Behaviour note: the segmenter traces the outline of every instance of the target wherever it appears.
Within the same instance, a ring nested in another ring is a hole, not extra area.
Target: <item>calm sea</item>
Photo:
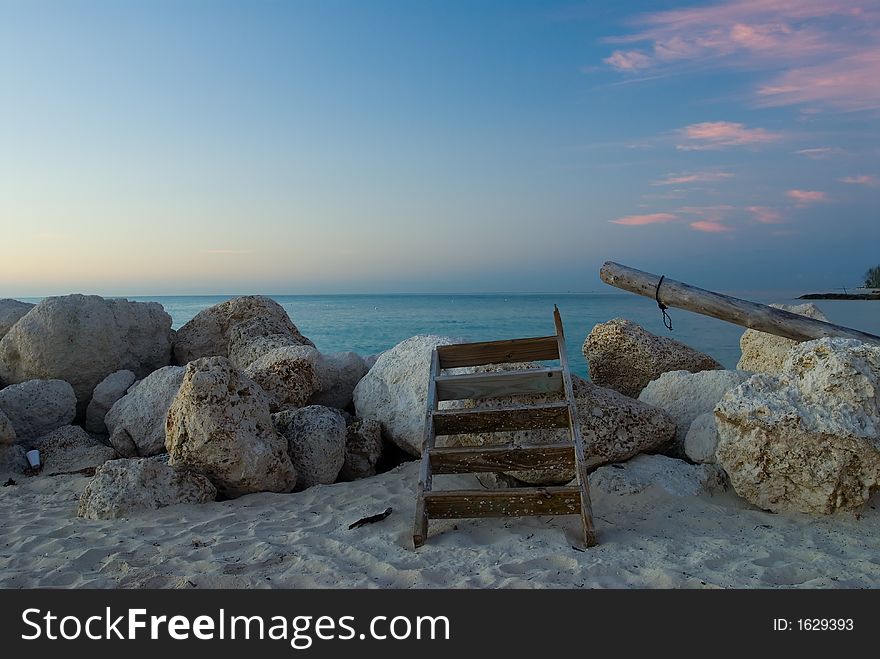
[[[428,333],[453,336],[475,341],[554,334],[553,305],[558,304],[564,323],[572,371],[585,376],[588,370],[580,349],[593,325],[617,317],[629,318],[658,335],[668,336],[709,354],[728,368],[735,368],[740,355],[738,341],[744,329],[737,326],[681,310],[670,310],[674,326],[673,332],[666,331],[656,304],[647,298],[625,294],[504,294],[482,295],[367,295],[273,296],[285,309],[303,334],[309,337],[324,352],[351,350],[366,355],[380,352],[413,335]],[[880,301],[817,301],[818,305],[833,322],[880,335]],[[133,297],[129,299],[160,302],[172,317],[174,327],[178,328],[202,309],[225,300],[230,296],[162,296],[158,297]],[[755,299],[762,302],[796,302],[783,299]]]

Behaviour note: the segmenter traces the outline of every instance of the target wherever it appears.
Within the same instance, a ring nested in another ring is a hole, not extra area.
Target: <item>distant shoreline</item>
[[[797,299],[806,300],[880,300],[880,293],[864,293],[860,294],[838,293],[814,293],[799,296]]]

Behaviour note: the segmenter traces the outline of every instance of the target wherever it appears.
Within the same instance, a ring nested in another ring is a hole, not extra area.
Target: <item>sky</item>
[[[539,291],[614,292],[598,280],[599,266],[608,259],[714,290],[809,292],[855,286],[880,255],[880,5],[876,0],[768,0],[584,2],[331,0],[266,2],[0,0],[0,296],[19,297],[81,292],[114,295]]]

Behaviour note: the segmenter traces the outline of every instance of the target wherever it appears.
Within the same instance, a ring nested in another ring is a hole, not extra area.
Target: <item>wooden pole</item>
[[[661,277],[612,262],[605,262],[600,271],[601,280],[612,286],[653,299],[657,298],[665,305],[709,316],[745,327],[799,341],[804,341],[827,337],[839,337],[856,339],[867,343],[880,344],[880,336],[818,320],[768,306],[713,292],[670,279],[664,277],[658,292]]]

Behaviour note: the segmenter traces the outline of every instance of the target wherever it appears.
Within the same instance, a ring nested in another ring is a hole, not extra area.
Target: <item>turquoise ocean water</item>
[[[459,337],[474,341],[553,334],[553,304],[558,305],[563,318],[572,371],[585,377],[587,369],[581,350],[584,339],[594,325],[619,316],[635,321],[651,332],[673,338],[709,354],[728,368],[734,368],[740,356],[738,340],[744,330],[737,326],[689,312],[671,309],[674,329],[671,333],[663,326],[660,312],[652,300],[625,293],[621,294],[531,294],[455,295],[365,295],[273,296],[286,310],[300,330],[323,352],[352,350],[365,355],[378,353],[415,334],[429,333]],[[818,305],[833,322],[880,335],[880,301],[817,301]],[[135,300],[160,302],[172,317],[174,327],[178,328],[202,309],[225,300],[231,296],[160,296],[129,298]],[[753,299],[763,302],[796,302],[783,299]]]

